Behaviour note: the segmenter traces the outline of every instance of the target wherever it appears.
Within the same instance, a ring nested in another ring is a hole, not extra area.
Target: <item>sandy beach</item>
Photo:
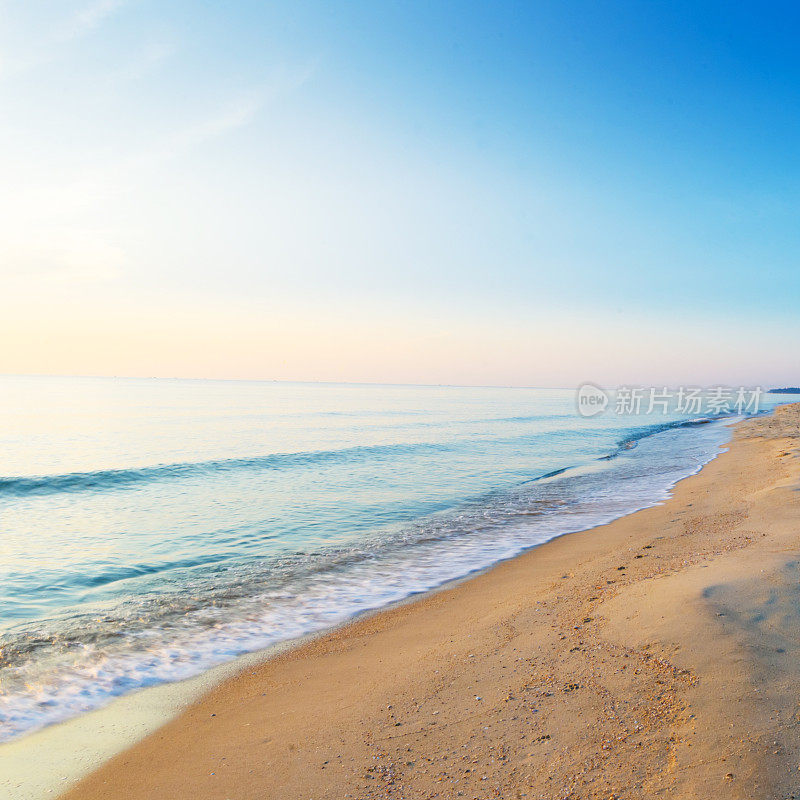
[[[0,800],[800,800],[800,238],[797,219],[800,58],[794,4],[530,2],[139,2],[135,0],[0,0],[0,209]]]
[[[667,503],[585,532],[562,537],[444,591],[355,622],[223,682],[167,724],[111,760],[62,796],[71,800],[185,798],[194,800],[348,798],[782,798],[800,795],[800,658],[800,460],[800,404],[737,425],[731,447],[696,475],[680,483]]]

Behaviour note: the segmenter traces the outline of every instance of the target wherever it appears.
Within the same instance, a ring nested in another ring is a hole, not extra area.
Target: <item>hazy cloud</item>
[[[8,78],[47,63],[59,57],[59,46],[76,40],[100,27],[103,22],[127,4],[130,0],[98,0],[72,8],[65,19],[56,19],[52,27],[44,29],[39,20],[26,31],[23,23],[14,21],[13,4],[4,4],[5,40],[0,43],[0,78]],[[49,4],[42,14],[45,19],[50,19],[54,16]],[[23,8],[30,9],[27,3]]]

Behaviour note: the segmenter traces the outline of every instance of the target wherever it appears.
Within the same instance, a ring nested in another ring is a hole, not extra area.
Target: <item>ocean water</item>
[[[0,741],[99,707],[114,697],[159,682],[179,680],[247,652],[327,627],[483,568],[564,533],[590,528],[664,499],[673,485],[713,457],[730,436],[727,420],[696,424],[677,415],[579,418],[572,391],[557,390],[70,378],[6,378],[0,381]]]

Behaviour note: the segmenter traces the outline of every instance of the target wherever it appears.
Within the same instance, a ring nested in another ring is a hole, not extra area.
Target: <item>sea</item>
[[[504,388],[102,378],[1,377],[0,382],[0,742],[103,706],[114,698],[155,684],[181,680],[248,653],[341,624],[349,619],[467,576],[561,535],[591,528],[667,499],[672,487],[718,454],[730,438],[732,417],[703,417],[675,413],[578,415],[574,389]]]

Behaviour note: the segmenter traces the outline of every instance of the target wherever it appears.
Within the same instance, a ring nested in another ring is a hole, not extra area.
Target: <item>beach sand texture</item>
[[[63,796],[72,800],[218,799],[425,798],[782,798],[800,795],[800,550],[800,404],[739,424],[729,450],[676,488],[670,501],[599,528],[560,538],[442,592],[360,620],[225,681],[164,726],[93,773]]]

